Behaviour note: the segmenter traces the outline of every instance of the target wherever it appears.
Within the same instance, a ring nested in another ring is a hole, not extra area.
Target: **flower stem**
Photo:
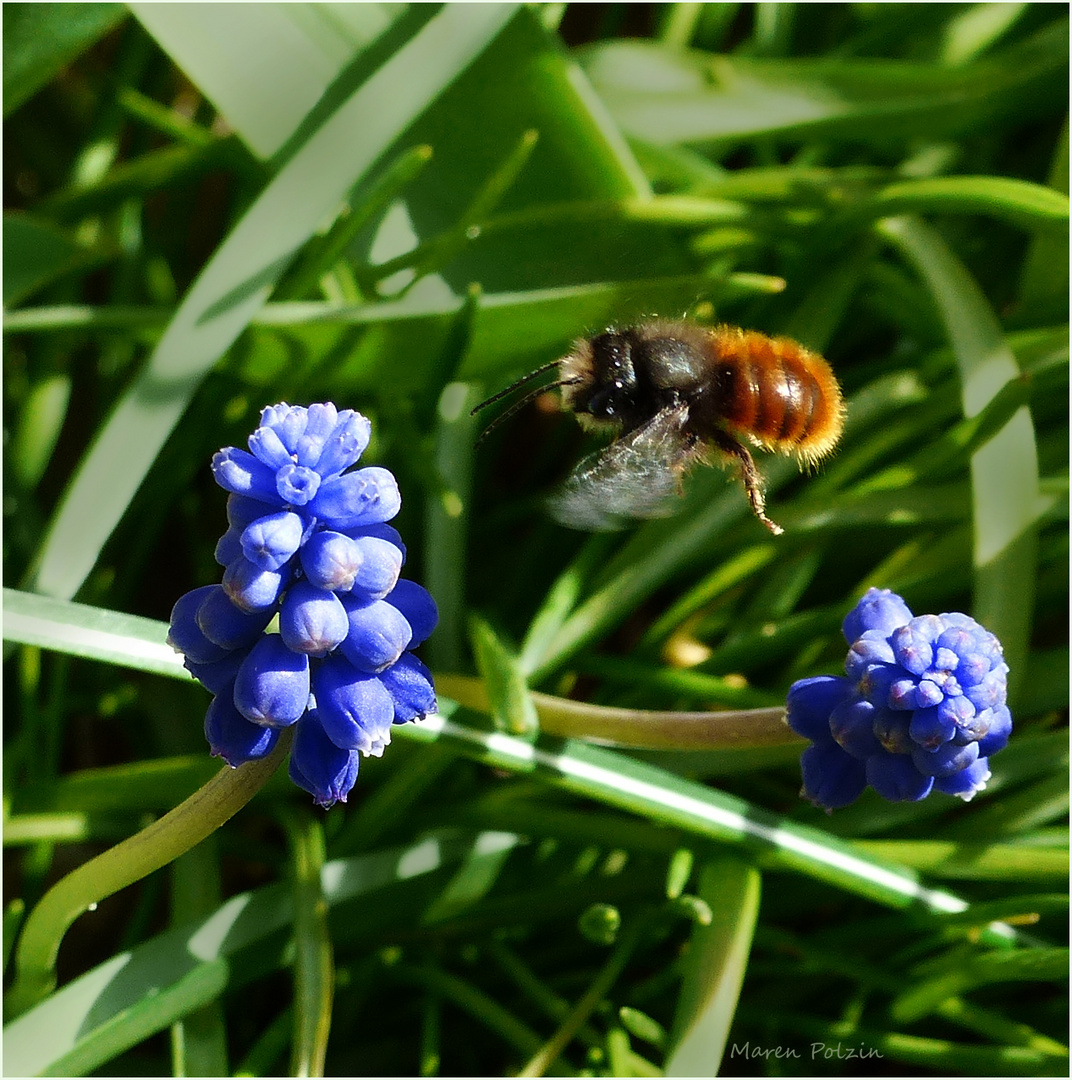
[[[289,749],[292,734],[286,730],[269,756],[234,769],[226,766],[189,798],[146,828],[99,855],[62,878],[44,896],[28,916],[16,950],[16,979],[4,1002],[7,1018],[17,1016],[48,995],[56,984],[55,964],[62,938],[75,919],[103,899],[155,871],[201,842],[248,803],[275,771]]]
[[[804,741],[785,725],[785,707],[710,712],[652,711],[601,706],[533,692],[531,698],[536,707],[542,731],[547,734],[571,738],[597,739],[611,745],[650,749],[731,749],[800,744]],[[470,676],[436,673],[435,684],[441,694],[478,711],[488,712],[489,704],[482,680]]]

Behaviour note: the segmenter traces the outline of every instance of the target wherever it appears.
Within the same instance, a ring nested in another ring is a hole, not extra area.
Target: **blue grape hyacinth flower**
[[[389,470],[371,466],[351,471],[368,445],[372,426],[361,414],[326,403],[304,407],[281,404],[264,409],[247,451],[229,446],[213,456],[215,481],[228,492],[227,529],[216,546],[216,559],[224,568],[222,583],[194,589],[180,598],[172,611],[169,643],[184,655],[184,666],[214,695],[204,721],[211,752],[234,767],[270,754],[284,729],[295,725],[289,776],[324,808],[345,800],[357,779],[360,754],[379,756],[390,741],[392,725],[421,719],[437,709],[431,673],[412,652],[434,629],[438,616],[434,601],[423,587],[399,577],[407,553],[398,533],[387,523],[401,507],[397,483]]]
[[[849,805],[869,786],[889,801],[917,801],[937,790],[969,801],[990,780],[989,757],[1006,746],[1013,722],[1006,701],[1007,671],[999,640],[969,616],[957,613],[914,617],[902,598],[890,591],[871,588],[847,616],[842,628],[849,646],[844,676],[819,676],[798,681],[789,689],[786,718],[791,729],[813,742],[802,754],[803,797],[828,811]]]

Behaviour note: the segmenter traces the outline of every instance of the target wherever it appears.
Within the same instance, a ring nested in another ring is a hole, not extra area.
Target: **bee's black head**
[[[638,383],[633,358],[636,339],[630,330],[610,330],[580,342],[566,362],[568,371],[574,376],[574,384],[565,391],[567,407],[578,414],[591,417],[593,421],[631,427],[638,423]]]

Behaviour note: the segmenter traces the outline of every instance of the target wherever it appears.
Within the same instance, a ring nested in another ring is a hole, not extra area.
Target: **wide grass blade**
[[[1002,640],[1014,693],[1027,654],[1034,599],[1037,545],[1035,525],[1046,505],[1040,495],[1034,425],[1027,407],[1021,407],[1004,427],[971,457],[974,529],[975,617]],[[958,366],[963,412],[968,419],[980,413],[1008,382],[1020,375],[1018,364],[1003,337],[999,321],[969,273],[933,228],[914,218],[890,218],[876,226],[900,250],[925,283],[941,316]]]
[[[289,159],[238,223],[191,288],[146,367],[122,399],[77,472],[52,522],[34,579],[36,592],[70,598],[79,588],[166,439],[188,405],[201,380],[249,322],[296,253],[386,149],[498,33],[514,12],[510,6],[491,5],[480,8],[452,5],[422,24],[394,55],[370,74]]]

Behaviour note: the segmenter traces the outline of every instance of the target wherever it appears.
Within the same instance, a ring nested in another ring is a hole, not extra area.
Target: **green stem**
[[[332,944],[327,922],[327,903],[324,896],[321,877],[325,858],[325,840],[322,822],[306,812],[302,814],[288,812],[282,815],[291,848],[293,883],[295,951],[294,972],[294,1017],[290,1076],[322,1078],[331,1023],[335,972]]]
[[[642,710],[601,706],[534,692],[530,695],[539,717],[541,730],[546,734],[569,738],[598,739],[610,745],[649,749],[718,749],[803,744],[802,740],[785,723],[785,709],[781,706],[757,709],[696,712]],[[483,680],[470,676],[436,673],[436,687],[443,696],[481,712],[490,711]]]
[[[76,918],[105,898],[162,867],[202,841],[246,805],[272,775],[289,750],[291,735],[287,730],[269,756],[234,769],[226,767],[190,797],[154,823],[71,872],[52,887],[28,916],[16,950],[16,979],[5,1001],[6,1016],[11,1019],[50,994],[56,983],[55,964],[63,936]]]

